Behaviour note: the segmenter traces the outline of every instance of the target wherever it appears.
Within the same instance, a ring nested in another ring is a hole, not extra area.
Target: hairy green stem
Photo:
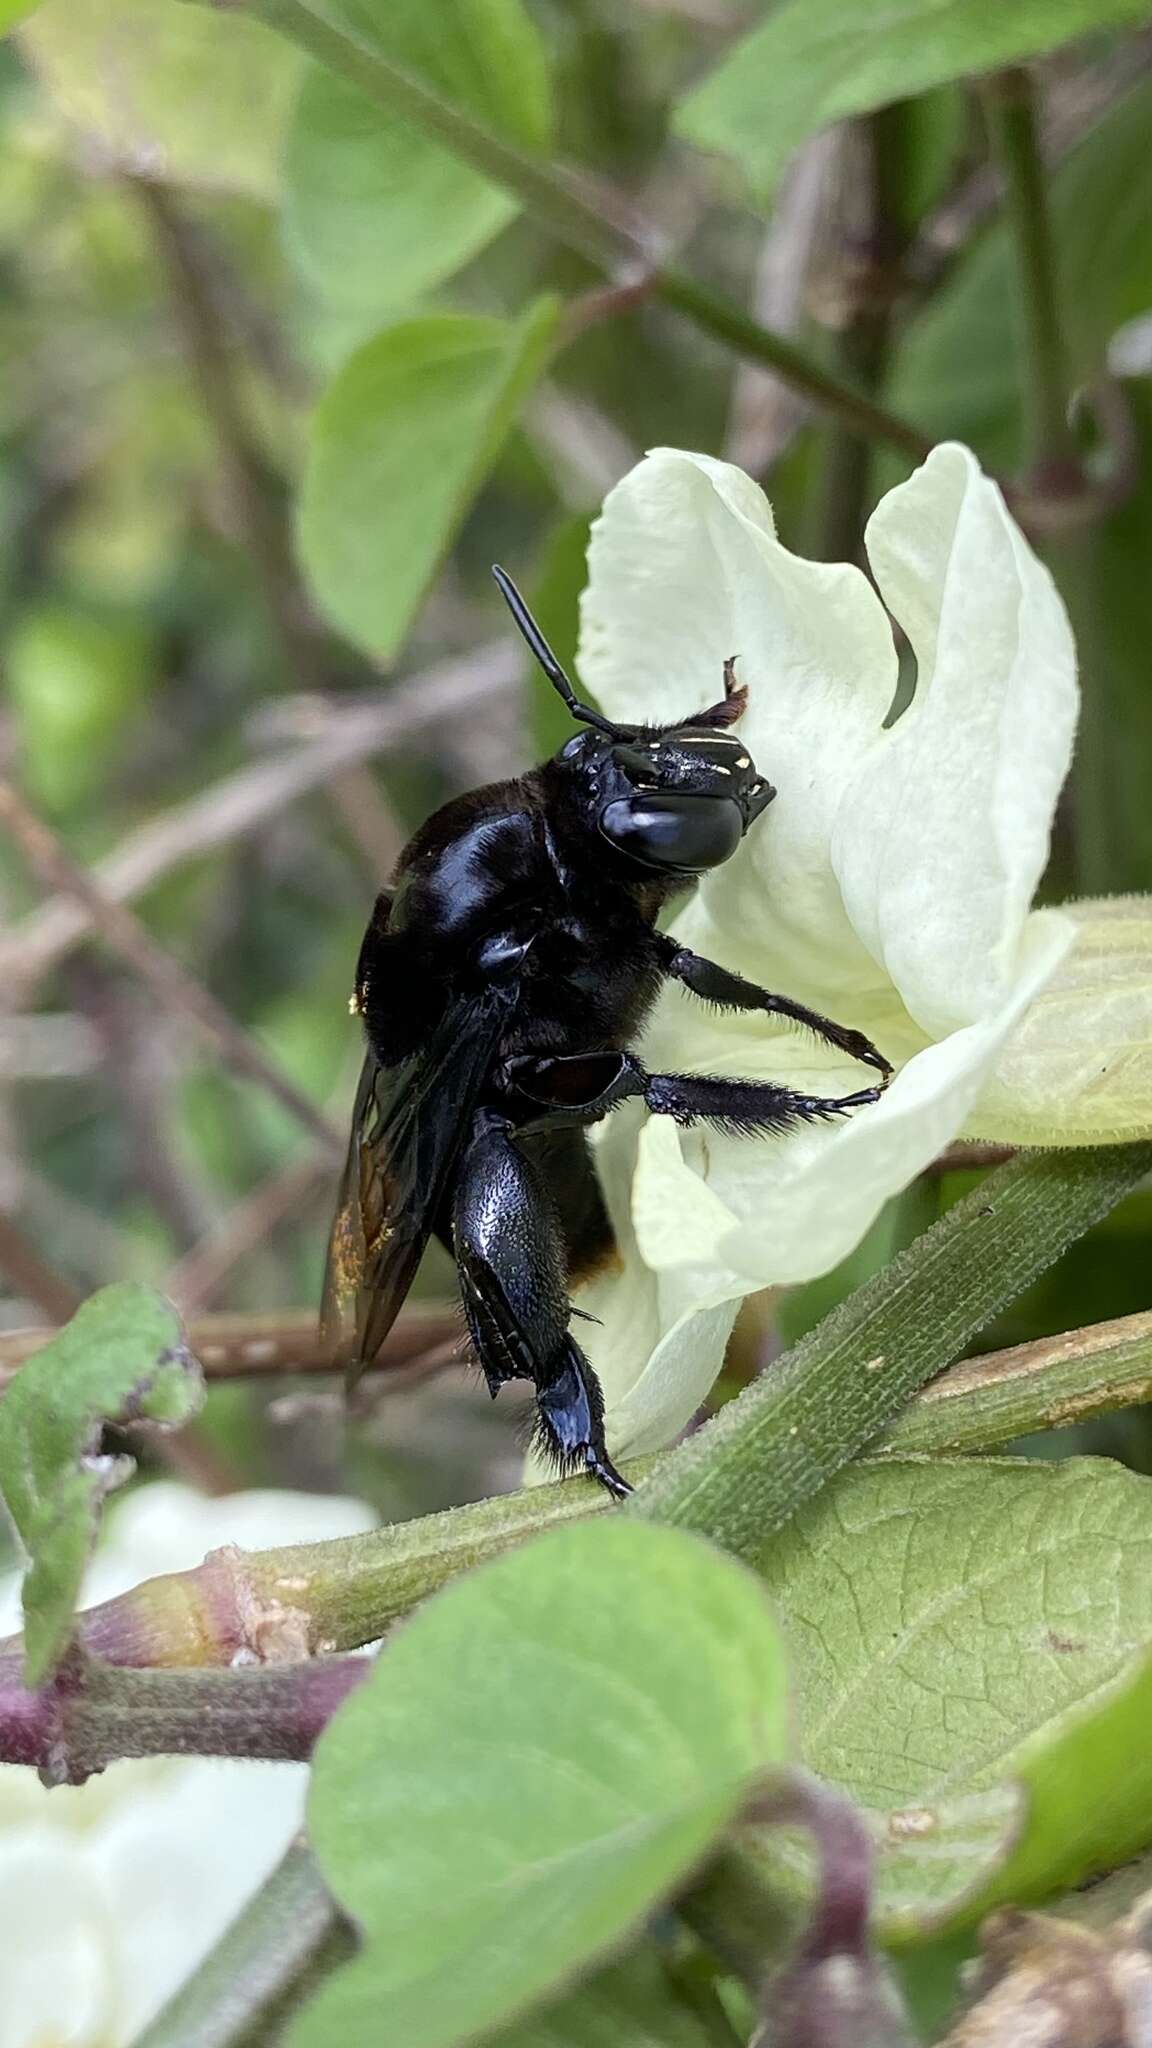
[[[138,2039],[136,2048],[243,2048],[277,2037],[279,2023],[302,2002],[314,1982],[352,1953],[355,1940],[324,1885],[311,1854],[302,1842],[296,1842],[219,1942]]]
[[[993,145],[1005,180],[1006,204],[1017,253],[1019,319],[1025,375],[1023,399],[1028,440],[1027,456],[1034,480],[1049,488],[1074,490],[1083,482],[1074,437],[1068,418],[1070,374],[1059,296],[1055,253],[1038,132],[1035,89],[1027,71],[1013,68],[995,75],[984,86],[984,101]]]
[[[1086,1216],[1100,1215],[1148,1168],[1152,1147],[1037,1157],[1000,1170],[776,1365],[727,1415],[754,1401],[748,1424],[759,1442],[761,1404],[784,1398],[765,1456],[787,1459],[785,1499],[796,1493],[792,1460],[804,1453],[803,1483],[816,1486],[810,1438],[792,1437],[797,1359],[807,1388],[806,1407],[823,1412],[820,1437],[837,1463],[842,1381],[859,1381],[842,1423],[876,1437],[879,1452],[945,1454],[993,1449],[1030,1431],[1084,1419],[1152,1396],[1152,1315],[1136,1315],[960,1363],[933,1381],[892,1420],[906,1378],[928,1379],[1004,1298],[1053,1258]],[[193,1570],[152,1579],[79,1617],[80,1639],[88,1651],[118,1665],[167,1668],[228,1663],[240,1656],[274,1663],[359,1647],[454,1577],[545,1529],[605,1511],[607,1499],[587,1481],[564,1481],[433,1515],[368,1534],[252,1553],[220,1549]],[[908,1323],[911,1359],[890,1345],[886,1366],[876,1367],[877,1300],[892,1283],[896,1296],[889,1320]],[[644,1501],[710,1436],[708,1429],[678,1453],[627,1465]],[[955,1267],[965,1299],[954,1323],[933,1323]],[[1027,1219],[1045,1223],[1044,1243],[1022,1248],[999,1240],[999,1229],[1018,1231]],[[977,1300],[970,1265],[995,1266]],[[946,1255],[947,1237],[957,1216],[962,1227],[955,1254]],[[725,1469],[730,1471],[731,1447],[721,1440]],[[963,1211],[976,1207],[975,1230]],[[861,1397],[873,1412],[860,1418]],[[851,1342],[859,1313],[859,1345]],[[1006,1200],[1001,1175],[1011,1176]]]
[[[744,357],[768,367],[830,412],[844,418],[855,430],[920,460],[931,447],[931,439],[822,367],[793,343],[765,328],[735,305],[664,262],[665,235],[604,184],[519,150],[491,132],[464,109],[445,100],[419,76],[373,49],[346,20],[334,25],[315,0],[209,0],[219,8],[258,18],[384,107],[434,136],[484,175],[507,190],[553,234],[616,282],[645,278],[651,293]]]
[[[1023,1156],[998,1169],[666,1460],[626,1504],[624,1511],[697,1529],[741,1556],[756,1559],[769,1538],[849,1460],[875,1440],[915,1393],[961,1352],[966,1342],[1152,1169],[1152,1144]]]

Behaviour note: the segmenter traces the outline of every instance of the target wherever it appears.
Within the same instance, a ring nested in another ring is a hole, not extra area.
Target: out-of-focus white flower
[[[31,1771],[0,1765],[0,2048],[126,2048],[205,1955],[284,1851],[301,1822],[307,1769],[301,1765],[177,1759],[121,1762],[81,1787],[46,1791]],[[104,1600],[154,1574],[190,1568],[224,1542],[254,1549],[356,1533],[372,1526],[375,1518],[364,1503],[267,1490],[208,1500],[177,1484],[156,1483],[139,1489],[113,1510],[85,1585],[85,1601]],[[20,1628],[19,1579],[16,1573],[0,1585],[0,1634]]]
[[[592,536],[579,659],[581,677],[613,718],[666,722],[717,697],[724,658],[734,654],[750,700],[739,730],[757,767],[780,792],[732,860],[706,877],[672,929],[692,949],[867,1034],[899,1069],[884,1099],[843,1119],[772,1138],[737,1138],[678,1126],[629,1105],[597,1131],[598,1160],[624,1258],[579,1297],[602,1322],[580,1327],[606,1391],[609,1442],[615,1456],[659,1448],[686,1424],[716,1377],[739,1298],[767,1284],[802,1282],[829,1270],[857,1244],[884,1203],[970,1126],[995,1137],[995,1117],[980,1112],[1015,1090],[1013,1137],[1049,1138],[1042,1101],[1021,1099],[1018,1061],[999,1064],[1041,992],[1055,986],[1077,935],[1069,917],[1029,908],[1046,859],[1054,807],[1069,765],[1077,710],[1074,646],[1054,584],[967,449],[946,444],[876,508],[866,535],[874,587],[857,567],[802,561],[780,544],[763,493],[738,469],[674,449],[653,452],[612,491]],[[809,1094],[836,1098],[874,1077],[804,1034],[748,1013],[720,1013],[669,986],[641,1047],[648,1068],[773,1078]],[[891,724],[899,668],[889,614],[902,626],[916,661],[913,701]],[[1120,1050],[1096,1040],[1096,1072]],[[1090,1116],[1075,1127],[1079,1143],[1096,1134]]]

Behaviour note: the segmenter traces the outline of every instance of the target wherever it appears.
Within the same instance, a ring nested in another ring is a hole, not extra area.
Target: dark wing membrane
[[[357,1090],[349,1149],[329,1243],[321,1321],[322,1335],[345,1360],[349,1384],[374,1360],[403,1303],[448,1189],[503,1028],[516,999],[513,986],[451,1001],[426,1044],[409,1057],[385,1067],[368,1051]]]

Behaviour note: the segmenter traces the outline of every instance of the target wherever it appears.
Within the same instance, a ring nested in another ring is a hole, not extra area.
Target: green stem
[[[255,2042],[278,2038],[281,2022],[305,2000],[314,1982],[352,1953],[353,1939],[321,1879],[312,1856],[302,1842],[297,1842],[197,1969],[140,2036],[135,2048],[242,2048],[255,2048]]]
[[[227,1664],[237,1657],[304,1656],[359,1647],[461,1572],[497,1556],[544,1529],[605,1511],[606,1498],[585,1481],[564,1481],[425,1517],[378,1532],[255,1553],[217,1551],[192,1571],[158,1577],[87,1612],[78,1622],[84,1648],[116,1664],[152,1667]],[[1056,1255],[1084,1217],[1102,1214],[1148,1168],[1150,1147],[1033,1157],[990,1178],[786,1356],[733,1409],[755,1429],[759,1406],[744,1411],[744,1401],[773,1402],[779,1385],[789,1389],[799,1359],[810,1401],[820,1405],[823,1360],[832,1372],[822,1432],[838,1450],[835,1386],[846,1376],[887,1413],[860,1423],[855,1391],[847,1422],[877,1437],[905,1397],[892,1389],[892,1375],[927,1380],[1012,1290]],[[949,1454],[992,1449],[1034,1430],[1075,1421],[1152,1397],[1152,1316],[1141,1314],[962,1362],[921,1390],[877,1445],[882,1452]],[[895,1282],[890,1320],[915,1319],[913,1360],[893,1352],[885,1369],[859,1372],[852,1359],[876,1357],[877,1300]],[[711,1433],[707,1430],[677,1454],[627,1465],[632,1480],[661,1486]],[[956,1319],[934,1335],[932,1317],[955,1267],[965,1294]],[[1031,1250],[998,1244],[998,1226],[1019,1227],[1029,1209],[1038,1234]],[[838,1336],[856,1303],[868,1308],[857,1325],[870,1349],[845,1354]],[[967,1255],[998,1263],[979,1300],[964,1266]],[[947,1235],[958,1214],[962,1231],[954,1254],[947,1255]],[[1001,1174],[1024,1181],[1005,1199]],[[784,1449],[798,1455],[798,1439],[785,1438]],[[721,1442],[725,1470],[733,1453]]]
[[[931,450],[932,438],[870,399],[864,392],[825,369],[797,345],[763,327],[738,306],[679,271],[671,268],[656,271],[652,283],[652,294],[689,317],[702,330],[727,343],[738,355],[771,369],[857,433],[893,447],[918,462]]]
[[[771,1536],[847,1462],[876,1438],[920,1388],[963,1350],[964,1344],[1152,1169],[1152,1144],[1020,1157],[996,1171],[667,1459],[626,1504],[625,1512],[697,1529],[739,1555],[755,1560]]]
[[[1152,1313],[1141,1313],[963,1361],[935,1381],[908,1407],[878,1448],[891,1452],[943,1455],[991,1450],[1040,1429],[1062,1427],[1152,1399]]]
[[[618,283],[642,275],[652,294],[746,358],[770,368],[818,404],[852,424],[856,430],[922,460],[932,440],[827,371],[796,346],[755,321],[740,308],[663,262],[664,234],[602,183],[526,154],[494,135],[463,108],[445,101],[421,78],[371,47],[346,24],[333,26],[311,0],[210,0],[218,8],[255,17],[294,42],[377,103],[434,136],[488,178],[506,189],[556,237]]]
[[[1028,72],[1013,68],[995,75],[983,88],[991,139],[1005,180],[1007,213],[1013,230],[1017,255],[1019,319],[1024,359],[1028,458],[1036,481],[1047,487],[1077,488],[1082,480],[1075,440],[1068,418],[1070,373],[1059,298],[1055,253],[1037,125],[1035,90]]]
[[[864,159],[863,194],[841,199],[853,217],[842,222],[839,295],[845,303],[833,339],[832,361],[836,369],[871,398],[882,392],[886,381],[895,309],[902,290],[904,261],[910,230],[906,200],[908,177],[908,102],[883,107],[855,124]],[[826,561],[855,560],[861,551],[865,522],[872,503],[874,462],[871,441],[839,416],[828,423],[816,483],[815,552]]]

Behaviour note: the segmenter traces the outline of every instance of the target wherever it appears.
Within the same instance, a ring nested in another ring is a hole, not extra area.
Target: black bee
[[[586,1469],[617,1496],[629,1490],[605,1452],[601,1387],[570,1330],[569,1287],[613,1253],[612,1235],[584,1130],[630,1096],[685,1125],[701,1120],[742,1133],[774,1132],[877,1100],[892,1070],[868,1039],[694,954],[655,926],[672,895],[730,857],[776,793],[729,730],[746,706],[731,659],[725,663],[723,700],[668,727],[619,725],[581,702],[510,579],[493,572],[523,636],[581,728],[555,756],[522,777],[481,788],[443,805],[400,854],[393,888],[379,895],[359,956],[352,1007],[363,1019],[368,1048],[354,1109],[350,1149],[329,1249],[323,1324],[348,1353],[350,1381],[373,1362],[405,1298],[431,1234],[453,1253],[470,1335],[492,1396],[510,1378],[535,1384],[539,1439],[560,1470]],[[879,1072],[879,1083],[833,1102],[749,1079],[647,1072],[631,1048],[667,976],[712,1004],[792,1019]]]

